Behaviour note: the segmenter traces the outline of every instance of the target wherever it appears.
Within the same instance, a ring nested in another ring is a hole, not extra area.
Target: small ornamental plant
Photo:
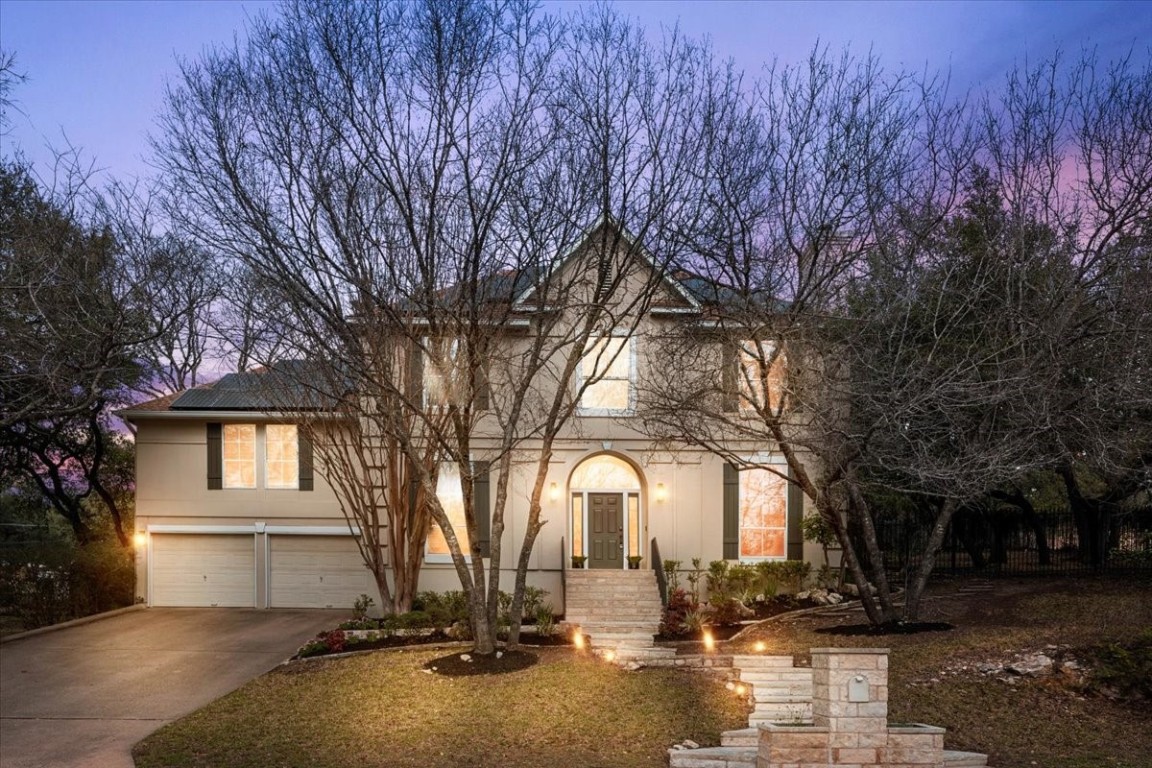
[[[344,631],[339,629],[335,629],[328,632],[321,633],[320,638],[324,643],[329,653],[339,653],[345,650],[347,643],[347,637]]]

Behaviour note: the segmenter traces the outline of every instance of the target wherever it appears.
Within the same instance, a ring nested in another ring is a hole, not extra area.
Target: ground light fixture
[[[757,641],[754,646],[754,650],[758,653],[764,653],[767,649],[767,644],[763,641]]]
[[[714,636],[710,630],[704,630],[703,635],[703,640],[706,652],[714,652],[716,645]]]
[[[578,627],[574,630],[573,643],[575,648],[580,651],[584,650],[585,646],[585,639],[580,628]]]
[[[615,652],[612,650],[606,650],[603,655],[604,660],[608,662],[612,662],[615,660],[616,656]]]

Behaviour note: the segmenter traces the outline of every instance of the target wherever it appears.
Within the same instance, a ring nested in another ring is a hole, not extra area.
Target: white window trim
[[[587,340],[593,345],[602,339],[609,338],[617,338],[625,340],[627,344],[628,364],[629,368],[628,377],[628,406],[623,409],[599,408],[591,408],[578,404],[576,415],[586,417],[606,417],[629,416],[635,415],[637,400],[637,343],[635,334],[617,334],[613,333],[591,337]],[[585,353],[581,357],[577,367],[577,390],[582,401],[585,392],[584,359],[589,351],[586,344]],[[601,377],[598,382],[608,380],[618,380]]]
[[[262,484],[263,465],[261,453],[261,436],[262,432],[261,425],[253,422],[224,423],[221,428],[221,490],[249,491],[261,489]],[[229,426],[236,427],[252,426],[253,430],[253,446],[252,450],[253,474],[253,485],[228,485],[226,468],[228,463],[227,454],[227,434]]]
[[[264,489],[270,491],[299,491],[300,481],[299,456],[300,434],[300,424],[265,424],[257,426],[257,445],[263,445],[262,477]],[[294,426],[296,431],[296,451],[297,449],[295,480],[293,485],[273,486],[268,481],[269,474],[268,469],[269,462],[268,443],[268,426]]]

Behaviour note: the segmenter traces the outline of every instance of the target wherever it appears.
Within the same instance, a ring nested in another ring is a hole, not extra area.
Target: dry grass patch
[[[1084,660],[1088,648],[1109,643],[1128,643],[1152,626],[1152,587],[1148,583],[1088,580],[1051,582],[994,582],[988,591],[973,591],[960,584],[945,584],[933,591],[933,600],[925,604],[922,620],[951,622],[957,629],[906,636],[868,637],[834,637],[813,631],[821,626],[861,623],[863,614],[800,617],[780,623],[762,625],[741,640],[745,648],[757,640],[767,641],[770,652],[806,655],[812,646],[891,647],[890,721],[917,721],[947,727],[946,748],[986,752],[995,768],[1152,768],[1152,715],[1145,704],[1123,703],[1092,695],[1050,679],[1021,679],[1014,685],[980,674],[974,667],[979,663],[1011,660],[1015,655],[1052,646],[1070,646],[1072,654]]]
[[[687,737],[703,744],[717,744],[721,731],[746,725],[747,709],[714,678],[700,673],[666,670],[631,672],[564,650],[541,650],[540,664],[506,675],[452,678],[424,672],[421,667],[444,650],[391,651],[340,659],[310,661],[282,667],[144,740],[133,750],[138,768],[154,766],[276,767],[372,766],[537,768],[541,766],[667,766],[667,747]]]

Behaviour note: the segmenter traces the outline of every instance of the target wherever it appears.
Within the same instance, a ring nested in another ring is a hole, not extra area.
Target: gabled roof
[[[670,275],[667,270],[660,269],[652,253],[630,232],[613,217],[603,214],[593,225],[586,230],[584,237],[567,251],[559,256],[542,275],[538,276],[516,296],[514,306],[521,309],[532,309],[526,303],[539,287],[539,277],[554,274],[563,269],[576,258],[589,241],[603,228],[612,228],[633,249],[644,264],[654,271],[660,271],[663,284],[688,305],[682,308],[691,312],[698,312],[701,308],[700,303],[691,291]],[[673,306],[666,305],[654,307],[654,309],[668,311]]]

